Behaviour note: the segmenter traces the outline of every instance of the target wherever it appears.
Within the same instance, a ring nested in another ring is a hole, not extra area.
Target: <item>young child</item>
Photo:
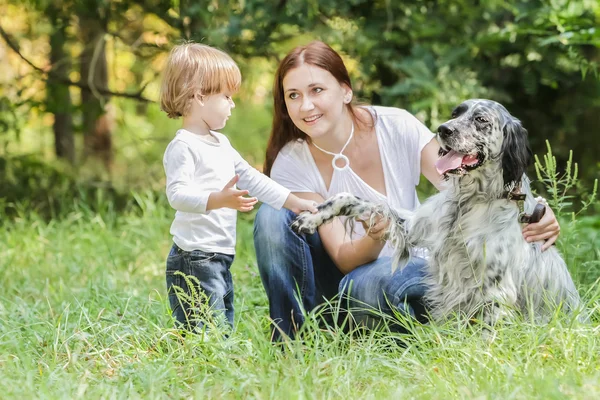
[[[203,328],[207,321],[222,322],[223,318],[233,328],[234,305],[233,283],[230,268],[235,255],[237,211],[249,212],[259,200],[277,209],[285,207],[297,213],[304,210],[315,210],[316,203],[295,197],[286,189],[251,167],[231,145],[227,137],[215,131],[224,127],[235,106],[231,96],[238,90],[241,83],[241,74],[238,67],[229,55],[217,49],[201,44],[187,43],[173,47],[169,56],[162,83],[160,97],[161,108],[172,118],[184,117],[182,125],[166,149],[163,162],[166,175],[166,192],[169,203],[177,211],[170,230],[174,244],[167,258],[166,279],[172,313],[179,325],[187,330],[196,331]],[[250,193],[253,197],[245,197]]]

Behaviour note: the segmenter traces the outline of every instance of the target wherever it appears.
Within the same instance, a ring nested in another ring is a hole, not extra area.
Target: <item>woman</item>
[[[360,107],[353,104],[352,86],[345,66],[340,56],[326,44],[317,41],[294,49],[280,63],[274,82],[274,121],[266,154],[265,173],[300,197],[321,203],[324,199],[341,192],[348,192],[374,202],[386,202],[395,207],[413,209],[419,205],[415,188],[422,174],[439,189],[441,180],[435,168],[439,146],[433,134],[411,114],[402,109],[368,106]],[[279,340],[283,334],[293,338],[303,321],[302,310],[310,311],[327,299],[342,295],[349,300],[353,318],[369,326],[377,324],[377,318],[371,309],[390,316],[399,311],[420,318],[425,313],[421,301],[425,290],[422,283],[426,262],[423,258],[414,258],[404,269],[391,273],[391,248],[381,239],[388,222],[381,220],[368,232],[358,223],[351,236],[339,218],[320,227],[317,234],[298,236],[289,227],[296,215],[286,210],[277,211],[264,204],[259,210],[255,219],[254,238],[260,275],[268,296],[273,327],[273,340]],[[547,239],[546,247],[557,239],[559,228],[552,211],[548,210],[543,220],[524,228],[524,237],[529,240]]]

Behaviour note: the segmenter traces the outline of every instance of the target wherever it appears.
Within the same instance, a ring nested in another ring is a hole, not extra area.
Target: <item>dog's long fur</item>
[[[395,249],[395,265],[405,266],[412,248],[426,248],[429,256],[426,298],[433,318],[439,320],[455,313],[463,313],[470,317],[481,311],[485,323],[492,324],[511,309],[546,319],[561,305],[566,311],[578,308],[579,297],[564,261],[554,246],[543,252],[540,243],[527,243],[522,236],[522,225],[518,222],[519,210],[516,202],[502,196],[508,190],[521,186],[521,191],[528,193],[527,208],[532,209],[536,202],[529,192],[528,182],[524,174],[531,160],[526,131],[518,120],[510,115],[502,105],[489,100],[469,100],[456,107],[451,119],[439,128],[440,156],[446,155],[449,151],[478,156],[476,165],[462,165],[457,169],[444,173],[447,188],[429,199],[415,211],[392,209],[385,205],[375,205],[348,194],[338,194],[320,205],[316,214],[302,213],[292,225],[297,232],[314,232],[318,226],[337,216],[361,217],[382,215],[392,220],[386,236]]]

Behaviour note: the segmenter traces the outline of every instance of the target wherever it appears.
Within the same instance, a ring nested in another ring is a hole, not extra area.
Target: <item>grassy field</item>
[[[485,340],[477,328],[418,326],[410,337],[374,332],[360,336],[347,335],[340,330],[317,330],[311,319],[304,341],[288,343],[283,351],[270,345],[268,338],[268,308],[255,263],[251,232],[251,214],[240,219],[238,254],[233,270],[236,287],[236,332],[228,339],[189,337],[183,339],[172,327],[165,291],[164,259],[170,245],[168,232],[172,211],[162,202],[141,194],[137,199],[139,210],[117,214],[108,207],[95,213],[81,203],[63,217],[48,222],[32,213],[24,212],[0,230],[0,393],[2,398],[418,398],[600,398],[600,326],[598,322],[599,290],[592,280],[581,286],[593,315],[593,323],[581,324],[560,316],[546,326],[535,326],[523,320],[499,327],[495,340]]]
[[[600,219],[592,213],[572,225],[564,213],[560,246],[591,313],[591,323],[582,324],[560,315],[543,327],[522,320],[499,326],[493,339],[484,339],[478,327],[415,326],[411,336],[376,332],[352,336],[339,329],[318,329],[315,315],[308,318],[302,341],[293,341],[277,349],[268,340],[268,303],[258,275],[252,241],[252,214],[240,215],[237,255],[232,271],[236,288],[236,330],[229,338],[192,336],[182,338],[173,327],[165,291],[164,261],[170,246],[169,227],[173,214],[162,194],[161,153],[178,123],[166,120],[151,107],[145,117],[135,118],[130,112],[121,115],[114,180],[139,191],[132,206],[121,209],[109,198],[89,197],[33,175],[15,182],[13,189],[36,189],[38,202],[55,195],[57,211],[40,213],[31,199],[8,206],[0,196],[0,213],[10,209],[10,218],[0,217],[0,399],[47,398],[167,398],[350,399],[392,398],[415,399],[482,398],[521,399],[600,398],[600,292],[598,281],[600,274]],[[231,122],[231,142],[254,164],[260,164],[271,117],[264,111],[237,109]],[[24,133],[24,142],[36,144],[28,138],[39,133],[34,129]],[[38,152],[35,147],[23,151]]]

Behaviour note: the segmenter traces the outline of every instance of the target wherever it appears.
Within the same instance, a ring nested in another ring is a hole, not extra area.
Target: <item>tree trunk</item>
[[[92,18],[88,16],[80,16],[80,30],[84,44],[84,49],[80,56],[81,79],[84,84],[89,85],[89,89],[83,89],[81,94],[83,121],[84,145],[84,157],[92,156],[100,159],[108,170],[110,169],[112,158],[112,113],[108,113],[108,108],[109,97],[101,94],[98,89],[108,90],[108,70],[106,58],[104,34],[105,30],[100,22],[100,18]]]
[[[75,152],[73,130],[72,107],[72,102],[68,86],[61,83],[57,83],[54,78],[66,78],[71,68],[70,57],[65,53],[66,33],[66,24],[64,20],[60,18],[58,10],[53,7],[49,7],[46,11],[52,26],[52,30],[50,34],[50,44],[51,48],[50,57],[52,68],[50,72],[50,78],[47,86],[46,109],[54,114],[54,120],[53,127],[55,143],[55,153],[58,158],[64,159],[73,164],[75,160]]]

